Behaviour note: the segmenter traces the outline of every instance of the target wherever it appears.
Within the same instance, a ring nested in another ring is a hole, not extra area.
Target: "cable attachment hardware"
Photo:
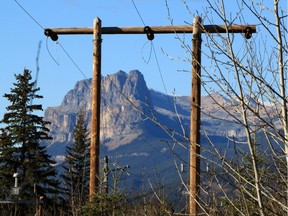
[[[46,29],[45,28],[44,33],[47,37],[50,37],[53,41],[57,41],[58,39],[58,35],[50,29]]]
[[[252,29],[250,27],[246,27],[244,31],[243,32],[246,39],[250,39],[252,36]]]
[[[145,34],[146,33],[148,41],[149,40],[153,40],[154,38],[154,33],[152,29],[148,26],[145,26],[144,29]]]

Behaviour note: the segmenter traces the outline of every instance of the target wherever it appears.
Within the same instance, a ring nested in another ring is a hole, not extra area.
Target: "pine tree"
[[[36,93],[41,89],[35,87],[35,82],[32,82],[31,71],[24,69],[23,74],[15,75],[16,80],[10,94],[4,94],[4,97],[12,104],[5,108],[7,110],[1,122],[5,127],[1,128],[0,141],[0,191],[10,191],[14,182],[13,175],[15,172],[19,173],[19,183],[21,187],[19,196],[16,198],[29,201],[34,200],[39,195],[48,198],[57,193],[59,182],[55,179],[56,175],[56,171],[54,167],[55,162],[51,158],[46,152],[45,146],[41,146],[39,142],[52,139],[48,134],[50,130],[46,127],[49,123],[35,113],[36,112],[42,111],[42,105],[32,104],[33,99],[39,99],[44,98]],[[2,193],[2,199],[8,197],[3,197]]]
[[[74,131],[74,143],[66,147],[66,157],[65,162],[63,166],[64,170],[64,174],[60,176],[63,178],[65,194],[70,205],[72,216],[81,215],[81,208],[85,203],[87,199],[89,190],[89,179],[90,157],[90,152],[89,148],[90,146],[90,142],[88,137],[89,133],[85,125],[84,116],[81,110],[78,115],[77,120]]]

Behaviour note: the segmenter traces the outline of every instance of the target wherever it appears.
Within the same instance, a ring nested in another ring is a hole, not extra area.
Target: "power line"
[[[34,21],[38,26],[44,30],[44,28],[30,13],[16,0],[14,0],[19,7]]]
[[[150,46],[150,50],[149,55],[147,60],[144,58],[143,51],[145,47],[148,43],[149,42],[151,41],[149,41],[147,40],[142,47],[141,52],[142,58],[145,63],[148,64],[150,61],[152,53],[152,45]],[[149,43],[151,44],[153,42]]]
[[[151,42],[152,48],[154,55],[157,66],[161,79],[166,95],[168,95],[167,89],[165,84],[162,72],[158,59],[155,49],[153,42]],[[168,100],[170,105],[171,105],[170,102],[169,98]]]
[[[87,77],[83,72],[75,61],[71,56],[61,44],[59,41],[57,41],[59,45],[64,52],[73,64],[77,69],[84,77],[84,78],[88,79]],[[45,29],[29,12],[16,0],[14,0],[19,7],[29,16],[32,21],[38,25],[41,29],[45,30]],[[46,44],[46,48],[48,53],[53,60],[58,66],[60,65],[58,61],[54,58],[49,49],[48,42],[48,38],[47,36]]]
[[[17,0],[14,0],[19,7],[27,14],[25,15],[28,15],[31,20],[38,25],[41,29],[45,30],[45,28],[28,12]],[[49,55],[54,61],[58,66],[60,65],[52,55],[49,49],[48,42],[48,38],[47,36],[46,43],[46,48]]]
[[[58,66],[60,65],[58,61],[54,58],[50,51],[48,44],[48,41],[49,37],[47,37],[46,40],[46,49],[49,55]]]
[[[67,56],[78,70],[87,80],[88,78],[87,77],[77,64],[73,59],[71,56],[61,44],[62,43],[58,42],[59,45]]]
[[[144,26],[146,26],[144,21],[134,1],[135,0],[131,0],[132,3],[135,9],[138,14],[138,15],[142,22]]]
[[[149,57],[147,63],[143,57],[143,54],[142,57],[143,59],[146,64],[149,63],[151,56],[152,51],[153,51],[155,59],[157,66],[158,71],[160,75],[161,80],[164,90],[167,96],[168,94],[166,86],[162,72],[160,65],[155,48],[153,41],[151,41],[151,47]],[[144,20],[141,15],[141,14],[136,5],[134,1],[135,0],[131,0],[132,3],[136,11],[144,26],[146,26]],[[171,111],[173,110],[173,107],[169,98],[167,98],[169,105],[170,103]],[[148,43],[146,42],[142,48],[143,51],[143,47]]]

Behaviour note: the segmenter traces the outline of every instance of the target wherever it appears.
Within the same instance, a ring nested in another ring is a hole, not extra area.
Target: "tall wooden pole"
[[[192,90],[191,107],[190,130],[190,188],[189,211],[189,216],[197,215],[199,206],[198,205],[199,201],[200,169],[200,118],[201,94],[201,41],[202,43],[201,34],[201,28],[200,30],[202,20],[199,16],[194,19],[192,45],[193,48],[192,53]]]
[[[89,199],[91,203],[93,200],[93,196],[98,189],[99,183],[99,159],[100,137],[100,108],[101,86],[101,28],[101,21],[98,17],[94,20],[93,31],[93,64],[92,87],[92,109],[91,130],[91,134],[90,157],[90,170],[89,193]]]

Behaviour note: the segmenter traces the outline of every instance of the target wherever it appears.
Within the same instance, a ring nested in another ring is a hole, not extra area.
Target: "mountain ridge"
[[[184,137],[189,137],[190,117],[190,96],[178,96],[168,95],[152,89],[148,89],[143,74],[137,70],[133,70],[128,73],[120,70],[114,74],[102,77],[101,86],[101,119],[100,138],[102,143],[110,149],[115,149],[122,145],[128,144],[142,135],[164,138],[170,137],[166,130],[172,133],[176,132],[180,134]],[[51,143],[69,143],[73,142],[73,131],[78,112],[82,109],[85,115],[85,119],[88,129],[90,129],[91,119],[91,101],[92,95],[91,91],[92,79],[87,79],[76,82],[75,86],[65,95],[61,105],[53,107],[48,107],[45,111],[44,119],[51,122],[50,129],[51,135],[54,139]],[[212,118],[210,113],[224,119],[230,119],[219,107],[219,103],[222,106],[230,106],[229,101],[219,94],[210,96],[202,96],[202,119],[201,121],[202,127],[208,134],[226,136],[230,134],[241,134],[241,130],[235,123],[218,121]]]

